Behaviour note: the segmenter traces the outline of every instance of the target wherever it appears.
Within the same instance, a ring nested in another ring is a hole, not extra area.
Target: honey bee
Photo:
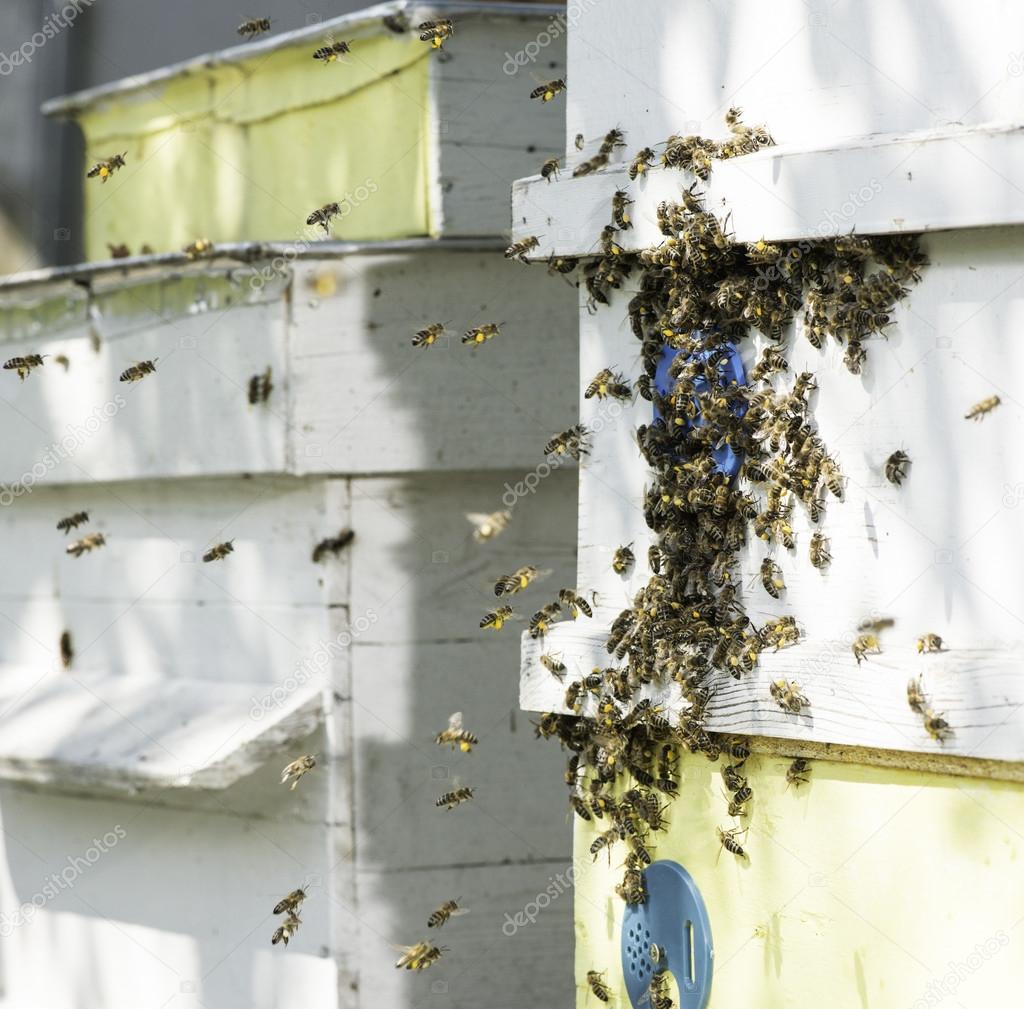
[[[303,902],[307,896],[306,891],[302,888],[298,888],[290,893],[279,901],[273,908],[273,914],[278,915],[286,912],[289,914],[297,914]]]
[[[560,169],[560,159],[557,157],[553,157],[546,160],[541,167],[540,176],[550,183],[553,179],[558,180]]]
[[[851,645],[851,649],[859,665],[864,658],[869,654],[881,654],[880,642],[876,634],[866,633],[857,636]]]
[[[410,20],[404,12],[398,12],[398,13],[386,16],[382,18],[383,25],[390,31],[396,34],[403,34],[409,30],[410,26]]]
[[[559,602],[566,607],[572,620],[577,619],[579,611],[583,613],[590,619],[593,615],[592,608],[586,599],[579,595],[572,589],[564,588],[559,591],[558,596]]]
[[[99,161],[90,168],[87,173],[87,178],[99,177],[104,184],[113,173],[126,165],[125,159],[128,152],[124,152]]]
[[[474,789],[470,787],[458,787],[443,794],[436,799],[435,806],[439,808],[443,807],[447,810],[451,810],[457,806],[470,800],[474,794]]]
[[[585,821],[592,822],[592,815],[584,801],[578,796],[574,794],[570,796],[570,804],[575,814]]]
[[[632,398],[632,388],[620,373],[616,373],[608,368],[604,368],[594,376],[584,392],[584,399],[596,398],[603,399],[608,397],[618,400],[626,401]]]
[[[139,381],[147,375],[156,372],[155,364],[158,359],[148,360],[137,362],[124,370],[119,377],[119,381],[133,383]]]
[[[878,634],[885,630],[891,629],[895,624],[895,619],[888,617],[871,617],[859,622],[857,631],[869,631]]]
[[[578,259],[571,257],[563,257],[552,254],[547,261],[549,274],[557,274],[565,276],[575,270],[578,264]]]
[[[626,208],[634,202],[624,190],[618,190],[613,194],[612,203],[612,219],[615,226],[621,230],[625,230],[632,227],[632,223]]]
[[[294,935],[301,923],[301,919],[296,914],[289,912],[285,920],[274,932],[271,940],[273,945],[283,942],[286,947],[290,940]]]
[[[780,599],[780,592],[786,588],[781,568],[770,558],[765,557],[761,564],[759,576],[764,589],[775,599]]]
[[[742,788],[746,785],[747,779],[740,772],[739,765],[729,765],[723,766],[722,773],[723,780],[730,792],[735,792]]]
[[[316,225],[320,226],[326,234],[330,234],[331,221],[333,218],[340,215],[340,207],[338,202],[331,202],[324,205],[311,213],[306,220],[306,224],[311,226]]]
[[[739,842],[736,840],[737,836],[741,836],[747,832],[737,827],[727,830],[717,827],[716,831],[722,848],[739,858],[746,858],[746,852]]]
[[[506,622],[514,618],[514,612],[511,606],[504,605],[486,613],[480,621],[479,625],[481,629],[492,628],[496,631],[500,631]]]
[[[207,238],[199,238],[183,247],[181,251],[189,260],[195,260],[212,253],[213,249],[213,243]]]
[[[8,359],[3,365],[4,370],[16,370],[19,377],[23,382],[33,368],[44,366],[44,357],[49,355],[30,354],[32,355],[19,356]]]
[[[91,533],[81,539],[70,544],[66,548],[66,553],[77,558],[83,554],[99,548],[105,545],[105,536],[101,533]]]
[[[550,101],[561,92],[566,90],[567,86],[564,79],[556,79],[535,87],[530,95],[530,99],[539,99],[545,103]]]
[[[247,18],[237,27],[237,33],[244,38],[251,39],[269,31],[271,26],[271,18]]]
[[[971,419],[979,421],[985,416],[1001,404],[1001,398],[995,394],[982,400],[971,407],[967,414],[964,415],[966,419]]]
[[[556,620],[561,611],[561,605],[557,602],[547,604],[535,613],[530,621],[529,629],[531,637],[535,639],[543,637],[549,629],[551,624]]]
[[[624,546],[620,546],[615,552],[612,562],[613,571],[618,574],[622,575],[627,573],[631,569],[635,562],[635,556],[629,545]]]
[[[907,686],[907,697],[908,703],[912,710],[919,714],[924,714],[927,699],[923,687],[922,676],[909,679]]]
[[[805,758],[798,758],[794,759],[787,769],[786,774],[787,788],[791,785],[799,786],[800,784],[809,782],[809,767],[810,761]]]
[[[553,456],[568,455],[578,461],[582,456],[590,453],[583,440],[590,434],[583,424],[578,424],[552,437],[546,444],[543,449],[545,456]]]
[[[469,913],[469,909],[460,907],[458,903],[458,899],[452,899],[445,902],[441,905],[429,916],[427,924],[428,928],[441,928],[450,918],[460,916]]]
[[[672,1009],[673,1003],[668,993],[668,976],[666,971],[660,971],[652,975],[648,986],[649,1000],[651,1009]]]
[[[897,486],[901,486],[902,482],[907,477],[907,468],[911,461],[909,456],[901,450],[896,450],[887,459],[884,467],[886,479],[891,483]]]
[[[226,558],[229,554],[233,552],[233,540],[217,544],[204,553],[202,560],[206,563]]]
[[[780,679],[772,682],[770,686],[770,692],[784,712],[795,714],[800,714],[804,707],[810,706],[810,701],[801,693],[798,682]]]
[[[453,749],[457,748],[463,752],[470,752],[473,746],[479,743],[478,737],[463,727],[462,712],[458,711],[450,715],[447,727],[435,736],[435,743],[439,745],[450,744]]]
[[[941,743],[942,743],[952,734],[952,730],[949,724],[942,715],[935,713],[931,708],[926,708],[923,713],[924,726],[930,737]]]
[[[535,581],[540,580],[550,574],[550,570],[541,570],[533,566],[523,566],[510,575],[503,575],[497,581],[494,587],[495,596],[511,595],[524,590]]]
[[[500,324],[492,323],[486,323],[466,331],[463,336],[461,341],[463,345],[478,346],[500,334]]]
[[[411,341],[413,347],[428,347],[433,345],[444,332],[445,327],[443,323],[432,323],[423,329],[419,330]]]
[[[445,41],[454,34],[453,22],[449,19],[436,19],[423,22],[417,26],[420,41],[429,41],[432,48],[440,49]]]
[[[58,531],[62,531],[66,534],[72,529],[89,521],[89,514],[84,510],[63,518],[57,522],[56,527]]]
[[[65,371],[68,371],[70,366],[70,360],[65,354],[57,354],[54,358],[55,363],[62,365]]]
[[[272,377],[272,369],[269,365],[263,373],[251,376],[248,386],[248,401],[251,405],[267,402],[273,388]]]
[[[131,254],[129,246],[124,243],[115,244],[107,242],[107,244],[111,259],[117,259],[128,258]]]
[[[566,673],[566,667],[563,661],[549,654],[545,653],[540,655],[539,659],[542,665],[554,676],[560,681],[564,680]]]
[[[809,556],[811,564],[816,568],[823,569],[831,563],[830,544],[829,539],[820,532],[815,532],[812,536],[809,545]]]
[[[63,667],[68,670],[73,663],[74,653],[72,639],[70,631],[66,630],[61,633],[59,642],[61,659]]]
[[[608,1002],[610,997],[610,989],[603,979],[605,971],[589,970],[586,976],[588,985],[595,996],[602,1002]]]
[[[354,540],[354,531],[348,528],[341,530],[336,536],[324,538],[314,547],[311,558],[314,563],[319,563],[328,553],[337,555]]]
[[[932,653],[944,651],[943,643],[943,639],[938,635],[930,632],[923,635],[917,639],[916,645],[918,653]]]
[[[396,968],[404,968],[408,970],[420,970],[427,969],[439,960],[448,948],[433,945],[425,941],[421,941],[412,946],[403,946],[397,945],[392,947],[403,954],[395,964]]]
[[[744,785],[735,791],[728,805],[728,815],[732,817],[741,817],[746,814],[745,805],[752,797],[752,790],[748,785]]]
[[[465,513],[466,519],[474,526],[473,537],[476,542],[483,543],[495,538],[502,533],[507,526],[511,518],[511,511],[503,510],[490,513]]]
[[[320,61],[325,65],[331,62],[338,61],[341,56],[351,52],[351,41],[340,41],[332,42],[315,50],[312,55],[313,59]],[[306,223],[314,223],[311,220]]]
[[[304,755],[286,765],[282,771],[281,782],[283,784],[291,780],[290,790],[295,790],[301,778],[316,766],[316,758],[312,755]]]
[[[638,175],[645,175],[648,169],[653,165],[655,157],[655,152],[649,147],[645,147],[637,153],[631,162],[628,171],[629,178],[634,181]]]
[[[507,247],[504,253],[504,258],[509,259],[515,259],[525,264],[528,264],[527,254],[539,246],[539,239],[535,236],[528,236],[528,237],[513,243]]]

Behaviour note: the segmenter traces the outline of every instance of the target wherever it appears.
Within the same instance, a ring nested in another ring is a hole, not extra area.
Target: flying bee
[[[891,629],[895,624],[895,619],[888,617],[869,617],[859,623],[857,629],[859,631],[869,631],[878,634],[885,630]]]
[[[290,790],[295,790],[301,778],[316,766],[316,760],[314,755],[304,755],[286,765],[282,771],[281,782],[283,784],[291,780]]]
[[[614,572],[621,575],[628,573],[635,563],[635,556],[629,545],[618,547],[613,557],[612,566]]]
[[[105,536],[101,533],[91,533],[79,540],[69,544],[66,548],[66,553],[77,558],[83,554],[99,548],[105,545]]]
[[[289,914],[297,914],[301,906],[302,902],[306,899],[307,895],[306,891],[302,888],[298,888],[290,893],[279,901],[273,908],[273,914],[278,915],[286,912]]]
[[[237,27],[237,34],[247,39],[251,39],[269,31],[271,26],[271,18],[247,18]]]
[[[336,42],[331,42],[326,45],[315,50],[312,55],[313,59],[320,61],[325,65],[331,62],[338,61],[340,57],[351,52],[351,41],[338,41]],[[307,223],[315,223],[308,220]]]
[[[557,619],[561,611],[561,606],[557,601],[547,604],[535,613],[530,620],[529,629],[531,637],[535,639],[543,637],[550,628],[551,624]]]
[[[286,947],[293,936],[301,924],[301,920],[296,914],[289,912],[285,920],[274,932],[271,940],[273,945],[283,942]]]
[[[504,258],[509,259],[515,259],[525,264],[528,264],[527,254],[539,246],[539,239],[535,236],[528,236],[528,237],[513,243],[507,247],[504,253]]]
[[[567,89],[566,83],[564,79],[556,79],[535,87],[530,95],[530,99],[539,99],[545,103],[549,102],[561,92]]]
[[[229,554],[233,552],[233,540],[217,544],[204,553],[202,560],[206,563],[218,560],[225,559]]]
[[[213,243],[207,238],[199,238],[183,247],[181,251],[189,260],[195,260],[212,253],[213,247]]]
[[[558,180],[560,169],[560,161],[558,157],[553,157],[546,160],[543,164],[540,171],[540,174],[549,184],[553,179]]]
[[[474,526],[473,537],[476,542],[483,543],[495,538],[502,533],[507,526],[511,518],[511,512],[507,510],[490,513],[465,513],[466,519]]]
[[[463,336],[461,341],[463,345],[478,346],[500,334],[500,324],[492,323],[486,323],[466,331]]]
[[[618,190],[613,194],[612,203],[612,219],[615,226],[621,230],[625,230],[632,227],[632,223],[626,208],[634,202],[624,190]]]
[[[780,599],[780,592],[786,588],[782,571],[778,564],[766,556],[761,564],[759,574],[760,581],[766,591],[775,599]]]
[[[69,669],[73,663],[74,653],[72,639],[70,631],[66,630],[61,633],[59,641],[61,661],[64,668]]]
[[[460,916],[469,913],[469,909],[460,907],[458,903],[458,899],[452,899],[445,902],[441,905],[429,916],[427,924],[428,928],[441,928],[450,918]]]
[[[916,643],[917,651],[922,654],[940,652],[944,650],[943,644],[943,640],[939,635],[929,632],[918,638]]]
[[[985,416],[1001,404],[1001,398],[995,394],[982,400],[971,407],[967,414],[964,415],[965,419],[971,419],[979,421]]]
[[[593,615],[592,608],[586,599],[579,595],[572,589],[564,588],[559,590],[558,597],[560,603],[566,607],[572,620],[577,619],[579,611],[583,613],[590,619]]]
[[[584,392],[584,398],[589,399],[595,397],[602,399],[609,397],[618,400],[626,401],[632,398],[632,389],[620,373],[615,373],[610,369],[604,368],[594,376]]]
[[[85,511],[81,511],[63,518],[56,524],[57,531],[62,531],[66,534],[72,529],[89,521],[89,514]]]
[[[147,375],[156,372],[155,364],[158,359],[152,359],[138,362],[125,369],[119,376],[119,381],[133,383],[139,381]]]
[[[435,801],[435,807],[443,807],[447,810],[453,809],[457,806],[470,800],[474,794],[474,788],[462,786],[449,791],[438,797]]]
[[[798,682],[781,679],[772,682],[770,686],[771,695],[785,712],[799,715],[804,707],[810,706],[810,701],[801,693]]]
[[[481,629],[492,628],[496,631],[500,631],[506,622],[514,618],[514,612],[512,606],[504,605],[486,613],[480,621],[479,626]]]
[[[902,482],[907,477],[907,468],[911,461],[909,456],[901,450],[896,450],[886,460],[884,468],[886,479],[891,483],[897,486],[901,486]]]
[[[791,785],[799,786],[801,784],[809,782],[809,766],[810,762],[808,759],[799,757],[794,759],[787,769],[786,774],[787,788]]]
[[[634,181],[638,175],[645,175],[648,169],[653,165],[655,157],[655,152],[649,147],[645,147],[637,153],[631,162],[628,171],[629,178]]]
[[[568,455],[577,461],[589,451],[584,442],[589,433],[588,429],[583,424],[578,424],[552,437],[545,445],[543,450],[545,456],[553,456]]]
[[[337,555],[354,540],[354,531],[346,528],[340,531],[336,536],[328,537],[320,541],[313,549],[311,558],[314,563],[318,563],[329,554]]]
[[[595,996],[602,1002],[608,1002],[610,997],[610,989],[603,979],[605,971],[589,970],[586,976],[588,985]]]
[[[919,714],[924,714],[927,699],[923,687],[922,676],[909,679],[907,686],[907,697],[908,703],[912,710]]]
[[[404,968],[408,970],[420,970],[427,969],[439,960],[447,950],[447,947],[440,947],[429,943],[425,941],[421,941],[412,946],[395,945],[393,948],[403,954],[395,964],[396,968]]]
[[[926,708],[923,713],[924,726],[930,737],[941,743],[942,743],[952,734],[952,730],[949,724],[942,715],[935,713],[931,708]]]
[[[722,848],[739,858],[746,858],[746,852],[736,838],[747,832],[737,827],[727,830],[717,827],[716,831]]]
[[[432,323],[423,329],[418,331],[411,342],[413,347],[427,347],[432,346],[443,333],[445,328],[444,323]]]
[[[390,31],[396,34],[403,34],[409,30],[410,26],[410,20],[404,12],[399,12],[382,18],[383,25]]]
[[[566,673],[566,665],[559,659],[550,654],[545,653],[540,655],[539,659],[544,668],[559,680],[564,680]]]
[[[550,574],[550,570],[541,570],[533,566],[523,566],[511,574],[501,576],[494,585],[494,592],[496,596],[512,595],[526,589],[530,584],[545,577]]]
[[[857,661],[858,665],[870,654],[881,654],[880,642],[876,634],[866,633],[857,636],[851,645],[851,649]]]
[[[479,743],[478,737],[463,727],[462,711],[452,713],[449,719],[447,728],[436,735],[434,742],[438,745],[450,744],[453,749],[457,748],[463,752],[470,752],[473,746]]]
[[[435,19],[422,22],[417,26],[420,41],[430,42],[432,48],[438,49],[442,48],[444,42],[454,34],[454,27],[451,19]]]
[[[48,355],[31,354],[31,355],[20,356],[9,359],[2,365],[5,370],[16,370],[20,378],[23,382],[33,368],[44,366],[44,357]]]
[[[269,365],[263,373],[251,376],[248,387],[248,401],[251,405],[267,402],[273,388],[272,377],[272,369]]]
[[[128,152],[124,152],[99,161],[90,168],[87,173],[87,178],[100,177],[104,185],[113,172],[125,166],[125,159]]]
[[[815,532],[812,536],[809,545],[809,555],[811,564],[816,568],[823,569],[828,566],[831,561],[830,546],[830,540],[820,532]]]
[[[574,142],[575,149],[578,151],[582,151],[585,143],[584,136],[582,133],[578,133],[575,137]]]
[[[328,236],[330,232],[331,222],[333,218],[340,215],[340,207],[338,202],[331,202],[324,205],[311,213],[306,220],[306,224],[312,226],[319,225]]]
[[[57,354],[54,358],[55,363],[61,364],[65,371],[68,371],[70,366],[70,360],[65,354]]]

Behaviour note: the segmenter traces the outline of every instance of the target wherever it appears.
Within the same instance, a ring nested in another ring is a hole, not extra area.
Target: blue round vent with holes
[[[673,861],[658,860],[644,872],[649,899],[641,905],[628,904],[623,918],[621,938],[622,969],[632,1007],[649,1007],[649,986],[653,973],[669,971],[677,983],[680,1009],[706,1009],[710,996],[714,954],[709,920],[703,900],[691,876],[682,866]]]

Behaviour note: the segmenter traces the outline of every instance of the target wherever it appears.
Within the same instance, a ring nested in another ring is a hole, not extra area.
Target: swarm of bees
[[[113,172],[125,166],[126,151],[101,160],[92,166],[87,173],[88,178],[99,177],[104,184],[111,176]]]

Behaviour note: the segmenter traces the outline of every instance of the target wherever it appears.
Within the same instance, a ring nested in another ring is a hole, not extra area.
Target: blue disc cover
[[[736,345],[730,341],[723,345],[728,349],[729,353],[719,366],[719,370],[725,385],[733,384],[746,385],[745,371]],[[681,351],[664,344],[657,367],[654,383],[657,392],[664,397],[673,393],[673,381],[668,372],[673,361]],[[731,479],[738,474],[742,461],[730,445],[724,444],[712,450],[717,470]],[[698,394],[707,391],[707,382],[701,377],[694,383]],[[741,417],[745,411],[745,404],[735,404],[732,410]],[[713,351],[705,350],[691,356],[707,359]],[[690,422],[701,426],[705,423],[702,417]],[[656,419],[661,419],[661,415],[655,406],[654,414]]]
[[[710,924],[704,902],[692,878],[684,868],[674,861],[658,860],[646,869],[645,876],[648,898],[644,904],[627,904],[621,928],[621,956],[622,970],[631,1004],[636,1009],[649,1009],[649,987],[652,975],[661,971],[669,971],[677,983],[680,1009],[705,1009],[710,997],[714,955]]]

